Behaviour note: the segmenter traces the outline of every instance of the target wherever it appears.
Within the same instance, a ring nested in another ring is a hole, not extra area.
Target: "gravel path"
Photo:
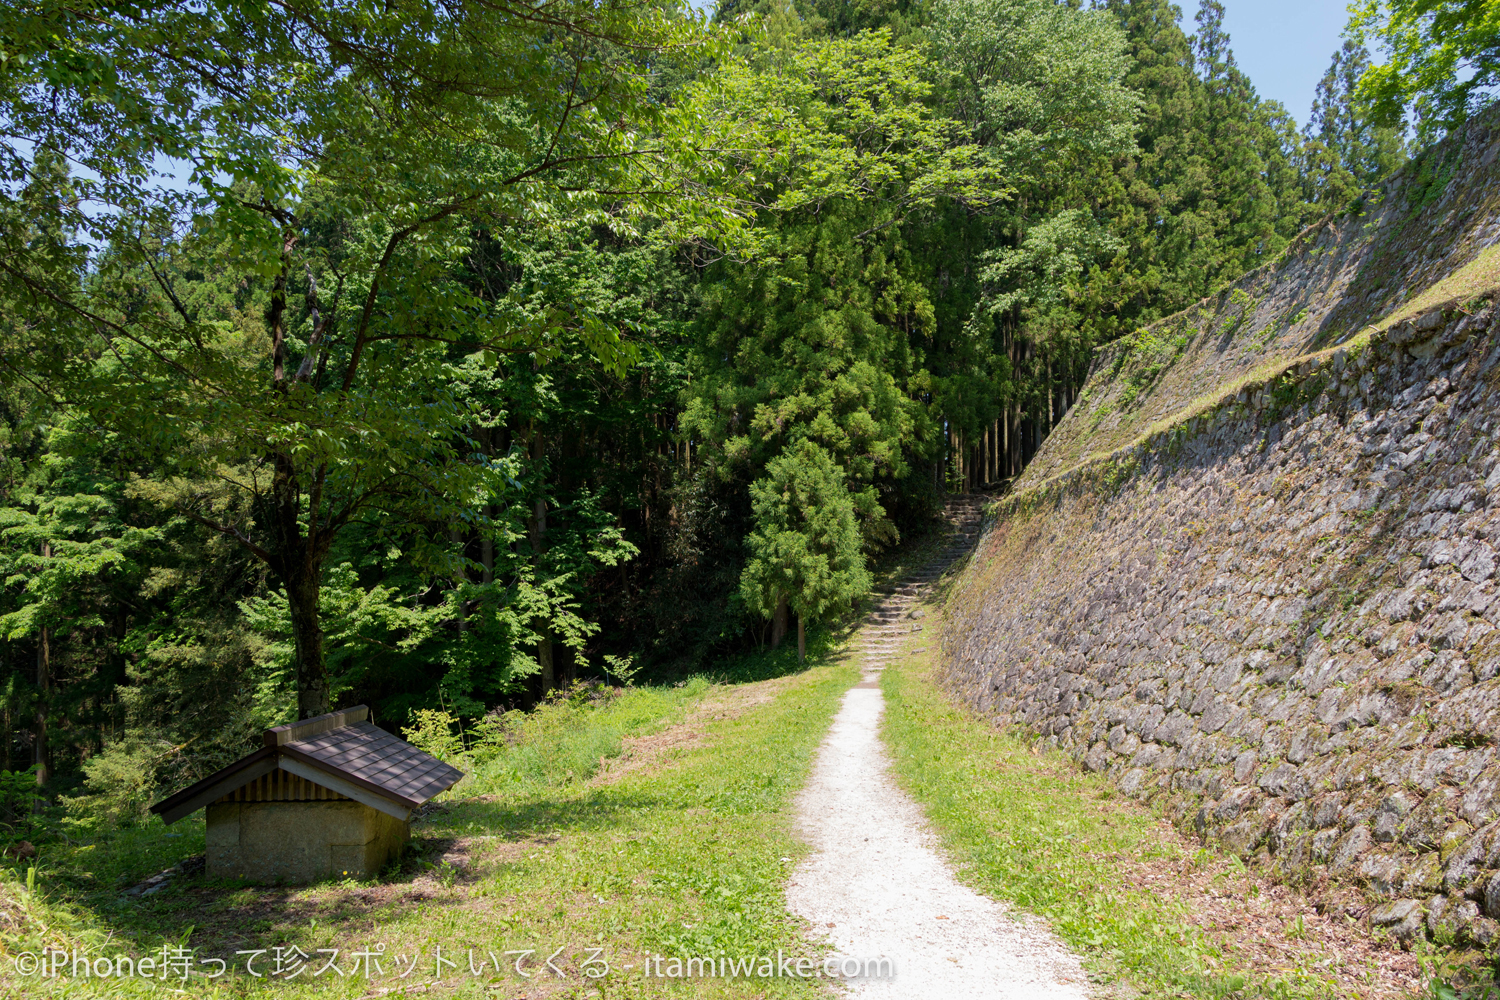
[[[911,634],[912,622],[876,616],[889,635],[867,653],[864,682],[849,692],[819,753],[810,782],[797,801],[804,832],[816,851],[794,871],[788,890],[788,906],[827,937],[839,958],[893,960],[895,977],[866,976],[849,980],[853,997],[910,1000],[1084,1000],[1087,981],[1076,959],[1036,920],[1009,915],[1003,906],[959,884],[941,855],[920,807],[897,787],[890,776],[890,759],[877,733],[885,702],[876,681],[899,630]]]

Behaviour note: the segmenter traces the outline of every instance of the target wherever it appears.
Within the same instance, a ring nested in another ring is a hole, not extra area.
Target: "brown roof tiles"
[[[267,730],[264,748],[150,807],[169,824],[274,768],[285,758],[293,770],[313,769],[306,777],[316,782],[316,773],[326,774],[333,781],[348,782],[381,798],[368,801],[386,811],[392,811],[381,799],[393,804],[395,814],[404,815],[462,779],[464,773],[369,723],[365,705]]]
[[[285,744],[279,749],[293,754],[313,765],[366,786],[415,807],[457,782],[464,775],[461,771],[436,759],[368,722],[360,722]]]

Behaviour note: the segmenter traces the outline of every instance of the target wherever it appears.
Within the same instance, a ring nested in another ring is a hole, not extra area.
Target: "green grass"
[[[713,682],[697,675],[675,685],[616,689],[579,687],[577,695],[545,703],[530,712],[512,712],[505,717],[512,724],[498,753],[484,754],[482,759],[453,761],[472,775],[458,790],[463,795],[498,792],[511,794],[565,787],[589,781],[607,761],[621,755],[625,737],[646,735],[682,720],[686,710],[703,699]]]
[[[1121,857],[1164,857],[1156,820],[1145,811],[1111,802],[1118,796],[1103,778],[1083,773],[1062,754],[1033,746],[952,705],[930,680],[920,661],[910,660],[887,669],[881,682],[888,702],[883,734],[891,750],[899,783],[922,804],[960,870],[960,878],[980,892],[1046,918],[1060,939],[1080,953],[1095,976],[1120,981],[1148,996],[1323,998],[1336,992],[1313,973],[1296,973],[1277,980],[1257,981],[1233,970],[1233,961],[1188,920],[1182,904],[1121,884]]]
[[[597,705],[552,705],[512,732],[513,743],[443,800],[443,809],[417,825],[409,858],[378,880],[277,888],[182,877],[157,896],[126,900],[118,889],[203,848],[201,820],[164,829],[158,822],[52,852],[38,864],[31,892],[22,884],[26,873],[5,869],[0,882],[0,996],[135,996],[162,989],[137,979],[108,984],[17,978],[8,956],[48,944],[86,946],[98,955],[145,954],[165,943],[185,943],[203,956],[233,957],[235,950],[295,945],[322,962],[316,949],[385,947],[386,980],[370,983],[353,976],[275,983],[244,977],[188,983],[193,996],[363,996],[369,987],[409,987],[432,982],[435,947],[461,961],[424,995],[564,997],[821,996],[818,982],[791,979],[642,979],[638,968],[643,952],[686,955],[816,954],[783,902],[786,877],[806,849],[794,835],[792,801],[843,692],[857,679],[854,668],[833,662],[825,639],[813,644],[807,670],[752,687],[694,680],[672,688],[637,688]],[[544,957],[560,946],[567,979],[521,979],[510,972],[470,975],[466,957],[533,947]],[[588,779],[631,738],[659,733],[689,718],[674,746],[608,784]],[[726,676],[757,677],[786,673],[795,654],[783,648],[727,665]],[[584,980],[578,972],[593,947],[615,968],[604,980]],[[394,955],[423,955],[417,976],[403,982],[393,975]],[[442,864],[444,853],[458,849],[466,854],[459,866]]]

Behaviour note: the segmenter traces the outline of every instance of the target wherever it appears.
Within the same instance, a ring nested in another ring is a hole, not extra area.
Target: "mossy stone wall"
[[[1500,936],[1500,604],[1495,575],[1500,545],[1500,325],[1491,297],[1442,303],[1353,347],[1309,359],[1129,448],[1002,500],[952,595],[943,632],[943,677],[954,692],[1002,724],[1018,724],[1070,751],[1085,767],[1113,775],[1123,791],[1159,804],[1177,823],[1297,882],[1339,885],[1362,896],[1372,928],[1408,938],[1421,934],[1488,944]]]

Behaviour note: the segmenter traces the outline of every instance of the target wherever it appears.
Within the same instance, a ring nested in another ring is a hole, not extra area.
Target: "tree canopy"
[[[1353,13],[1350,29],[1356,39],[1374,39],[1389,57],[1382,64],[1368,67],[1359,80],[1360,99],[1368,103],[1370,118],[1377,126],[1392,128],[1404,126],[1411,114],[1418,137],[1424,142],[1437,139],[1493,99],[1493,89],[1500,81],[1500,8],[1490,0],[1363,0],[1350,6]]]
[[[1432,123],[1473,109],[1483,91],[1485,12],[1471,5],[1370,6],[1357,25],[1379,44],[1412,47],[1381,77],[1356,39],[1336,52],[1305,126],[1261,96],[1235,62],[1220,4],[1205,0],[1190,33],[1168,0],[945,0],[932,4],[776,0],[720,6],[711,21],[672,1],[338,5],[317,0],[75,4],[22,0],[0,32],[0,702],[7,733],[0,770],[36,763],[49,788],[77,786],[128,812],[155,785],[213,771],[265,726],[361,700],[391,723],[439,707],[464,720],[543,698],[584,676],[679,676],[718,656],[838,619],[860,602],[883,553],[928,529],[947,492],[1006,488],[1078,395],[1094,347],[1186,306],[1275,255],[1317,214],[1352,211],[1404,153],[1389,111],[1416,102]],[[1417,71],[1452,45],[1450,92]]]

